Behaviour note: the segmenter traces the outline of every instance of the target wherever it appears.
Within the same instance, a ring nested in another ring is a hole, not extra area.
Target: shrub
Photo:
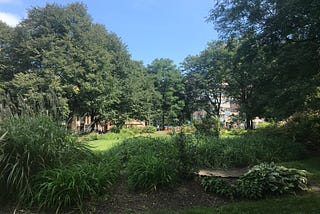
[[[121,160],[125,169],[129,163],[130,165],[131,159],[138,159],[136,157],[144,154],[148,154],[154,156],[158,160],[163,160],[167,163],[169,161],[171,165],[175,167],[178,174],[179,178],[184,178],[193,176],[198,170],[198,163],[199,158],[195,144],[193,141],[195,139],[193,135],[185,135],[182,133],[171,138],[161,138],[139,137],[129,139],[125,140],[122,144],[115,146],[117,147],[112,148],[110,152],[116,153]]]
[[[43,170],[75,162],[89,157],[93,155],[88,148],[81,144],[76,142],[74,138],[70,135],[62,125],[55,121],[53,121],[51,117],[39,115],[37,116],[24,116],[9,118],[5,120],[1,121],[1,125],[0,133],[7,132],[6,136],[0,146],[0,175],[1,173],[0,183],[5,183],[6,188],[1,190],[1,194],[6,198],[12,197],[21,201],[27,198],[32,191],[30,184],[33,177],[38,173]]]
[[[186,125],[182,126],[182,131],[185,133],[190,133],[188,134],[195,133],[196,132],[196,128],[192,125]]]
[[[209,136],[219,136],[220,128],[220,122],[219,118],[213,117],[205,117],[207,118],[203,118],[200,122],[195,122],[194,127],[195,125],[196,130],[196,134],[204,135]]]
[[[119,169],[117,164],[110,158],[107,164],[103,162],[96,164],[86,162],[68,167],[64,167],[43,171],[36,176],[35,183],[33,187],[34,191],[34,194],[32,198],[32,204],[39,206],[40,209],[47,208],[54,209],[57,214],[60,209],[72,206],[76,206],[81,209],[84,200],[104,194],[115,181],[119,174]]]
[[[177,131],[174,129],[170,130],[167,132],[168,135],[173,136],[177,134]]]
[[[178,162],[177,168],[179,172],[179,177],[184,178],[189,178],[194,176],[199,169],[199,161],[201,157],[199,155],[198,150],[195,144],[195,139],[193,135],[191,135],[185,134],[183,131],[173,137],[173,141],[178,152],[177,160]]]
[[[128,127],[130,128],[126,128],[126,130],[128,130],[135,135],[136,135],[142,132],[142,128],[136,127]],[[125,130],[125,129],[121,129],[124,130]]]
[[[169,157],[174,159],[177,155],[177,150],[171,139],[166,138],[162,138],[140,137],[136,137],[134,138],[130,138],[125,140],[120,144],[116,146],[111,149],[111,152],[117,153],[123,165],[124,163],[125,167],[126,165],[131,158],[143,154],[150,152],[159,157]]]
[[[231,138],[225,138],[219,139],[214,137],[202,136],[197,136],[197,140],[196,145],[198,148],[201,159],[201,167],[219,168],[240,167],[258,164],[264,162],[276,162],[292,160],[296,160],[304,157],[305,151],[303,145],[299,144],[284,136],[274,135],[276,136],[267,136],[258,132],[250,132],[243,135],[235,136]]]
[[[116,126],[112,126],[110,129],[110,132],[115,133],[120,133],[121,129],[121,128]]]
[[[129,188],[135,190],[139,189],[148,190],[152,189],[156,190],[158,187],[165,186],[169,186],[175,183],[177,179],[177,171],[175,166],[169,158],[156,156],[152,153],[144,153],[136,156],[129,161],[128,166],[128,182]]]
[[[249,171],[241,177],[237,184],[238,191],[239,197],[252,198],[262,198],[269,195],[279,195],[298,192],[297,191],[305,190],[307,182],[307,172],[303,170],[299,170],[291,168],[287,168],[283,166],[278,166],[272,163],[268,164],[262,163],[262,164],[255,166]]]
[[[296,113],[291,117],[289,118],[287,122],[284,126],[285,133],[290,137],[296,141],[304,144],[309,148],[307,149],[313,150],[317,149],[320,150],[320,112],[318,111],[309,111],[311,112],[306,112]]]
[[[201,179],[201,184],[205,190],[205,191],[218,194],[219,195],[226,197],[233,198],[235,193],[236,193],[235,185],[232,185],[230,184],[225,180],[219,177],[205,177]]]
[[[146,126],[142,128],[141,133],[155,133],[157,130],[157,128],[153,126]]]
[[[260,198],[264,198],[267,196],[287,194],[292,194],[305,189],[307,182],[306,171],[302,170],[293,169],[289,169],[282,166],[278,166],[274,164],[266,164],[264,163],[259,165],[254,166],[252,169],[242,176],[240,178],[236,183],[232,184],[229,183],[220,178],[212,177],[207,177],[202,179],[201,183],[205,190],[211,192],[219,194],[223,196],[230,197],[236,197],[254,199]]]

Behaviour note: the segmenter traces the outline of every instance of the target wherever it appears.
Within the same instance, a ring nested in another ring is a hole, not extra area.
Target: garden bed
[[[132,211],[161,210],[177,210],[196,207],[212,207],[224,204],[230,200],[207,193],[203,189],[198,182],[191,180],[185,181],[173,188],[158,189],[155,191],[145,191],[135,192],[129,191],[126,179],[122,178],[120,182],[115,185],[111,192],[111,198],[100,200],[91,205],[90,211],[96,213],[116,213]]]

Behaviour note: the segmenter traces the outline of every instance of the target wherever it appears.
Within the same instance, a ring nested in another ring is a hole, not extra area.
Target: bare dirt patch
[[[222,198],[205,192],[198,182],[194,180],[183,181],[174,188],[158,189],[156,191],[140,192],[133,192],[128,189],[126,180],[122,179],[119,183],[115,185],[110,194],[110,198],[106,200],[100,200],[91,205],[90,211],[96,213],[118,213],[131,211],[133,212],[151,210],[176,210],[197,207],[211,207],[225,204],[228,200]]]

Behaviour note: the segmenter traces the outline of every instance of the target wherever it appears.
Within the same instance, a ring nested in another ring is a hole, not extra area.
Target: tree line
[[[128,118],[144,120],[154,125],[180,125],[191,119],[192,113],[197,110],[205,110],[208,116],[219,116],[222,95],[230,97],[238,103],[241,114],[250,128],[252,119],[256,116],[281,120],[297,112],[319,109],[320,17],[320,3],[315,0],[291,0],[287,1],[273,0],[221,0],[216,2],[213,9],[209,12],[208,21],[212,23],[220,34],[221,40],[209,42],[207,48],[196,55],[186,57],[180,68],[169,59],[155,59],[150,65],[144,66],[142,62],[132,60],[126,46],[116,34],[108,31],[103,25],[94,23],[83,3],[74,3],[63,6],[48,3],[44,8],[36,7],[29,10],[28,17],[13,29],[0,21],[0,79],[1,111],[19,115],[27,108],[37,112],[43,109],[67,121],[74,116],[89,115],[97,121],[104,119],[110,120],[120,127]]]
[[[284,119],[297,112],[319,111],[320,85],[320,2],[315,0],[290,0],[286,1],[276,0],[220,0],[215,2],[214,8],[210,10],[207,21],[213,24],[215,28],[220,34],[221,40],[210,42],[205,50],[195,56],[188,56],[182,65],[187,72],[187,90],[188,98],[197,102],[187,102],[191,111],[202,106],[210,114],[219,114],[220,98],[222,93],[226,93],[238,103],[240,112],[247,122],[247,127],[252,127],[252,119],[257,116],[279,120]]]
[[[97,121],[103,119],[112,120],[116,125],[121,126],[129,118],[144,120],[154,124],[175,124],[180,123],[183,101],[182,96],[183,90],[182,75],[170,59],[157,59],[146,68],[142,62],[132,60],[126,46],[116,34],[106,30],[105,25],[95,24],[82,3],[73,3],[65,6],[54,4],[48,4],[42,8],[36,7],[29,10],[28,15],[17,27],[11,28],[0,21],[1,50],[0,63],[0,80],[1,103],[2,113],[6,110],[13,114],[20,114],[28,108],[34,111],[46,110],[51,114],[69,121],[74,116],[89,115]]]

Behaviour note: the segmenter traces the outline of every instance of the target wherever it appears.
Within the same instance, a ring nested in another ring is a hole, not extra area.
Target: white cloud
[[[7,24],[8,25],[12,27],[15,27],[21,20],[21,18],[13,14],[5,12],[0,12],[0,20]],[[0,1],[4,1],[5,0],[0,0]]]

